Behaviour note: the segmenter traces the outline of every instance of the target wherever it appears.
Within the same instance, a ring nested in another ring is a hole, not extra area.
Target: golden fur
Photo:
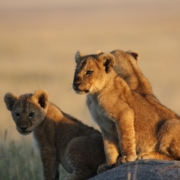
[[[126,52],[122,50],[115,50],[110,53],[114,56],[115,60],[114,69],[119,76],[124,79],[131,89],[135,91],[145,97],[148,97],[146,96],[153,98],[153,99],[158,101],[153,92],[150,84],[147,79],[143,74],[138,66],[138,62],[139,56],[137,52],[131,51],[126,51]]]
[[[74,76],[73,87],[78,94],[87,94],[87,104],[93,118],[101,128],[104,142],[106,157],[106,164],[100,166],[97,172],[101,173],[116,164],[116,160],[119,163],[127,162],[136,160],[136,158],[151,159],[180,159],[180,146],[179,142],[180,136],[179,132],[180,130],[180,117],[176,114],[161,104],[154,95],[149,83],[134,63],[138,63],[132,60],[138,57],[132,52],[122,52],[118,50],[107,54],[102,53],[84,56],[77,52],[75,57],[76,63],[76,71]],[[125,64],[122,64],[122,56]],[[131,66],[127,65],[130,61]]]
[[[40,89],[33,94],[25,94],[18,97],[11,93],[7,93],[4,98],[7,108],[7,109],[11,111],[12,117],[16,125],[18,132],[24,135],[28,134],[33,132],[35,140],[37,141],[41,156],[43,166],[44,178],[46,180],[59,180],[59,173],[58,169],[60,163],[69,174],[65,180],[83,180],[91,176],[96,173],[98,166],[105,162],[105,155],[103,146],[103,142],[101,134],[96,130],[82,123],[78,120],[63,112],[55,105],[48,101],[48,95],[46,91]]]

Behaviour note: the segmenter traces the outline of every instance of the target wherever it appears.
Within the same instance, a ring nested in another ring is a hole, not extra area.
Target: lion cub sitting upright
[[[65,113],[60,110],[57,106],[53,104],[48,101],[48,95],[46,91],[40,89],[33,94],[25,94],[18,97],[12,93],[8,93],[4,96],[4,100],[6,104],[8,110],[10,110],[17,129],[20,134],[26,135],[32,132],[34,133],[34,137],[37,141],[41,156],[42,164],[43,164],[44,178],[46,180],[59,180],[59,173],[58,169],[59,167],[59,162],[67,172],[71,174],[66,177],[66,180],[83,180],[91,176],[96,173],[98,166],[105,162],[105,155],[103,146],[103,142],[101,134],[96,130],[92,128],[85,125],[76,119]]]
[[[106,157],[106,164],[101,165],[97,171],[102,172],[113,166],[116,162],[120,163],[132,161],[136,160],[136,158],[149,159],[180,159],[180,146],[179,142],[180,136],[180,117],[176,114],[161,104],[153,94],[150,87],[144,94],[141,94],[142,90],[140,89],[136,91],[132,90],[133,88],[128,85],[128,81],[125,76],[123,78],[115,72],[115,57],[111,54],[106,54],[102,53],[83,56],[78,52],[76,55],[76,69],[74,77],[73,86],[74,90],[79,94],[87,94],[87,104],[93,118],[101,128],[104,142]],[[138,89],[135,86],[134,89]]]

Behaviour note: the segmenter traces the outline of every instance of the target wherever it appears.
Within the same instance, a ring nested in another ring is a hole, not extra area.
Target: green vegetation
[[[0,145],[0,180],[39,180],[43,179],[42,172],[42,166],[39,154],[35,148],[31,145],[27,143],[25,144],[16,143],[13,141],[7,144],[5,143]],[[66,172],[62,169],[60,171],[61,176],[61,180],[66,176]]]

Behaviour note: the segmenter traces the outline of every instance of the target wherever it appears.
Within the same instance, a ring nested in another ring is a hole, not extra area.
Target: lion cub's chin
[[[89,93],[89,90],[82,90],[84,91],[79,90],[75,90],[76,93],[81,95]]]
[[[25,135],[29,135],[32,131],[33,130],[26,131],[22,131],[18,129],[17,129],[20,134]]]
[[[28,135],[33,131],[25,132],[17,131],[21,134],[24,135]]]

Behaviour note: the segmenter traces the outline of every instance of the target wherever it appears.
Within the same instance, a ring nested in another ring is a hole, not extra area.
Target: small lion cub
[[[70,173],[65,180],[83,180],[90,177],[96,173],[98,166],[105,162],[105,155],[103,145],[103,140],[101,134],[96,130],[82,123],[78,120],[63,112],[55,105],[48,101],[48,95],[45,90],[39,89],[33,94],[24,94],[19,97],[11,93],[7,93],[4,97],[4,99],[7,109],[11,111],[12,117],[16,125],[17,131],[22,134],[26,135],[33,132],[35,140],[37,141],[41,156],[42,164],[43,164],[44,180],[58,180],[60,175],[58,170],[60,163],[66,171]]]

